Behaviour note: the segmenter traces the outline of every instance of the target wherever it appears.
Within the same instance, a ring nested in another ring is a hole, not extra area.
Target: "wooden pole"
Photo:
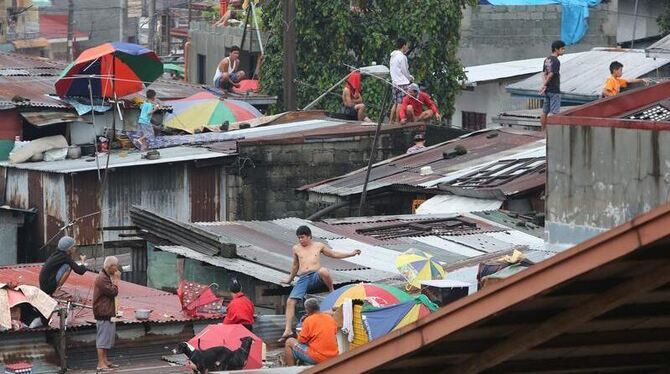
[[[148,8],[149,16],[149,22],[148,39],[149,49],[156,51],[155,44],[156,20],[156,0],[149,0],[149,10]]]
[[[61,308],[58,313],[59,315],[59,325],[58,350],[59,357],[60,361],[61,373],[65,373],[67,370],[67,363],[66,340],[66,330],[67,308]]]
[[[297,14],[296,9],[295,0],[282,0],[284,28],[283,33],[283,98],[284,106],[287,111],[295,111],[297,108],[297,98],[295,80],[297,59],[296,42],[296,18]]]
[[[388,109],[389,104],[391,100],[392,92],[390,87],[385,94],[380,113],[374,138],[372,147],[370,153],[363,189],[359,206],[359,216],[364,216],[365,212],[365,205],[367,194],[367,188],[371,171],[372,166],[376,157],[377,146],[382,124],[384,117],[384,115]]]

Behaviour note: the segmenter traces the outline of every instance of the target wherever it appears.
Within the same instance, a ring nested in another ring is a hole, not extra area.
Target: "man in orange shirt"
[[[315,298],[311,298],[304,301],[304,306],[307,316],[304,320],[300,334],[297,339],[293,338],[289,338],[286,342],[285,347],[285,362],[286,366],[294,366],[296,361],[299,360],[306,364],[314,365],[337,356],[339,352],[336,335],[337,333],[337,324],[333,317],[329,314],[320,312],[319,307],[319,303]]]
[[[603,89],[602,94],[605,98],[606,97],[614,96],[620,93],[621,88],[625,88],[631,83],[643,83],[647,86],[647,81],[643,79],[634,79],[628,80],[621,78],[623,73],[623,64],[617,61],[615,61],[610,64],[609,70],[610,68],[611,76],[607,80]]]

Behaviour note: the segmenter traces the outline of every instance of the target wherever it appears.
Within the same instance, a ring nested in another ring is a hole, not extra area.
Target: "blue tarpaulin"
[[[568,45],[577,44],[584,36],[588,30],[589,7],[599,5],[602,0],[480,0],[480,4],[487,4],[497,6],[547,5],[558,4],[562,6],[561,35],[561,39]]]

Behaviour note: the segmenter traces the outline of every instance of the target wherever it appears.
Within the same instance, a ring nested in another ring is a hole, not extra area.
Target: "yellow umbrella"
[[[407,281],[412,287],[419,289],[422,281],[440,279],[444,278],[445,272],[441,265],[432,259],[432,255],[429,254],[417,249],[412,248],[399,255],[396,259],[396,266]]]

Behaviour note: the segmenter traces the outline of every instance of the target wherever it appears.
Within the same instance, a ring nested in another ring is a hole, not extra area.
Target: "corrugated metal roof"
[[[647,57],[654,58],[663,58],[670,59],[670,33],[663,38],[650,46],[645,50]]]
[[[116,323],[127,324],[150,322],[155,323],[161,323],[196,320],[181,312],[181,305],[177,295],[127,282],[119,281],[119,308],[123,313],[123,317]],[[92,302],[94,285],[97,273],[87,272],[83,275],[72,273],[67,281],[55,295],[57,299],[74,302],[85,305],[91,306]],[[39,274],[42,264],[0,266],[0,282],[5,283],[12,281],[39,287]],[[95,320],[91,308],[74,307],[68,318],[68,326],[75,327],[95,326]],[[149,320],[136,320],[133,312],[137,309],[152,309]]]
[[[225,157],[230,155],[223,153],[213,152],[205,148],[180,146],[176,147],[160,149],[161,158],[154,160],[150,160],[141,157],[144,154],[138,151],[133,151],[125,153],[121,152],[112,152],[109,162],[109,169],[147,165],[153,165],[167,163],[201,160]],[[84,157],[74,160],[66,160],[50,162],[30,162],[13,164],[8,161],[0,162],[0,166],[4,167],[38,171],[70,174],[85,171],[92,171],[98,168],[94,157]],[[107,162],[108,154],[99,154],[99,168],[104,169]]]
[[[483,199],[459,196],[455,195],[436,195],[427,200],[418,207],[416,211],[417,214],[433,214],[437,213],[441,214],[448,213],[457,213],[494,210],[499,209],[502,205],[503,201],[494,199]]]
[[[21,115],[26,121],[35,126],[45,126],[54,124],[58,124],[77,121],[79,121],[82,119],[75,113],[63,111],[41,111],[39,112],[22,112]]]
[[[502,159],[526,156],[530,157],[545,145],[543,135],[537,132],[532,132],[507,129],[492,129],[469,134],[462,137],[432,146],[423,152],[400,156],[383,161],[374,165],[371,171],[368,187],[368,192],[387,187],[391,189],[402,187],[409,187],[421,189],[431,189],[436,187],[437,183],[442,183],[450,179],[454,179]],[[351,173],[319,183],[301,187],[300,189],[320,194],[348,196],[362,193],[365,176],[365,169],[360,169]],[[445,159],[444,153],[453,152],[457,146],[463,146],[467,150],[466,154]],[[421,168],[429,166],[432,172],[421,176]]]
[[[466,84],[472,85],[479,82],[483,82],[513,77],[541,72],[543,68],[544,57],[540,58],[536,58],[503,62],[481,65],[464,67],[467,79]],[[582,54],[583,52],[575,53],[566,54],[560,57],[560,61],[564,63]]]
[[[620,61],[624,66],[624,77],[629,78],[637,78],[645,75],[669,63],[670,59],[662,58],[650,58],[646,57],[644,50],[640,50],[605,48],[596,48],[561,64],[561,80],[560,85],[562,94],[564,99],[586,102],[600,98],[603,86],[606,80],[610,75],[609,66],[612,61]],[[538,97],[538,91],[542,84],[542,72],[521,81],[511,84],[506,87],[509,92],[520,95]]]

